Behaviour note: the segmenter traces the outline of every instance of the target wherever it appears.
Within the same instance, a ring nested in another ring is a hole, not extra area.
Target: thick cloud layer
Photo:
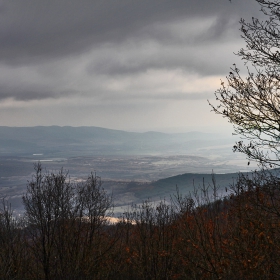
[[[59,108],[61,103],[74,107],[78,98],[84,99],[84,104],[102,104],[107,107],[130,103],[131,107],[137,107],[142,102],[149,100],[153,102],[172,102],[178,100],[203,100],[211,95],[219,83],[219,77],[224,77],[232,63],[237,60],[232,53],[242,46],[238,20],[243,17],[249,20],[251,16],[260,16],[259,9],[254,0],[236,0],[231,3],[226,0],[143,0],[139,1],[117,0],[72,0],[48,1],[26,0],[0,1],[0,99],[2,108],[16,108],[20,119],[21,101],[51,100]],[[1,124],[14,124],[9,121],[9,113]],[[69,124],[71,124],[71,115],[69,115]]]
[[[54,59],[69,55],[73,55],[88,51],[93,48],[97,48],[106,43],[117,44],[126,40],[140,41],[152,39],[163,44],[186,43],[193,39],[199,42],[217,40],[222,37],[228,28],[232,18],[235,22],[238,17],[252,14],[252,1],[236,1],[230,5],[228,1],[214,0],[169,0],[155,1],[145,0],[139,1],[117,0],[82,0],[78,1],[60,0],[43,1],[29,0],[25,1],[14,0],[12,1],[2,1],[0,8],[0,60],[6,63],[35,63],[45,59]],[[201,36],[197,35],[192,38],[184,38],[185,29],[194,32],[210,18],[215,18],[215,22],[206,28]],[[179,26],[185,19],[196,19],[191,26]]]

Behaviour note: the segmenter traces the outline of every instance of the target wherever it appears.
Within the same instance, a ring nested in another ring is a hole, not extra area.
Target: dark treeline
[[[173,196],[170,202],[162,201],[156,204],[146,201],[140,206],[132,206],[115,224],[109,223],[108,218],[112,214],[113,204],[111,196],[102,189],[100,179],[94,175],[89,176],[88,180],[80,183],[71,182],[67,174],[62,170],[56,174],[47,172],[43,173],[41,164],[35,166],[36,173],[27,186],[27,191],[23,198],[25,213],[22,218],[15,218],[9,205],[4,199],[0,219],[0,279],[276,279],[280,278],[280,182],[278,177],[265,172],[257,172],[251,179],[241,175],[227,197],[218,199],[214,177],[212,186],[204,186],[191,195],[183,197],[178,193]]]

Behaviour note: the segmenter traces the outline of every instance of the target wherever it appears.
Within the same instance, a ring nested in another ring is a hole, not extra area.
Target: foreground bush
[[[162,201],[156,205],[146,200],[141,206],[133,206],[123,216],[119,223],[110,226],[106,218],[112,208],[112,199],[102,188],[98,177],[91,175],[88,180],[80,184],[74,184],[62,170],[56,174],[50,173],[43,174],[41,166],[37,164],[35,177],[28,183],[26,194],[22,197],[25,207],[25,218],[19,221],[13,217],[10,206],[3,200],[0,218],[0,279],[276,279],[280,278],[280,234],[279,230],[280,220],[280,182],[277,176],[264,172],[255,173],[252,179],[241,175],[238,181],[231,189],[231,193],[223,199],[218,198],[214,179],[212,188],[205,186],[190,196],[183,197],[177,193],[170,202]]]

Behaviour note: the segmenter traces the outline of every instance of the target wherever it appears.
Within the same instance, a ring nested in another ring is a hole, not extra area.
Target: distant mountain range
[[[233,138],[219,134],[198,132],[178,133],[174,133],[170,134],[157,132],[136,133],[97,127],[74,127],[66,126],[62,127],[56,126],[18,127],[6,127],[2,126],[0,129],[0,155],[5,156],[19,155],[42,154],[49,156],[62,156],[91,155],[114,155],[118,154],[123,155],[142,155],[179,154],[186,153],[203,148],[213,148],[219,146],[229,145],[233,144]]]

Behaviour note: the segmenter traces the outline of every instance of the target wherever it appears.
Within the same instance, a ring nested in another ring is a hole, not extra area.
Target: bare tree
[[[26,261],[26,257],[23,239],[23,232],[21,231],[22,225],[22,221],[14,216],[11,206],[7,200],[3,198],[2,203],[0,210],[0,279],[18,279],[25,276],[25,274],[28,270],[28,266]]]
[[[67,173],[64,173],[62,169],[58,174],[43,174],[41,164],[39,163],[35,165],[35,174],[31,182],[28,183],[27,192],[23,197],[23,203],[25,207],[25,214],[28,227],[29,237],[32,241],[30,244],[38,261],[43,267],[44,275],[45,279],[51,279],[51,264],[57,257],[54,253],[55,242],[59,225],[64,219],[70,218],[74,217],[72,212],[74,196],[73,187],[67,179]]]
[[[215,94],[219,105],[211,105],[214,112],[221,115],[229,120],[233,125],[236,134],[241,135],[241,140],[234,145],[233,150],[244,153],[249,160],[253,160],[263,164],[275,165],[280,166],[280,158],[279,154],[280,148],[280,74],[280,25],[280,0],[271,1],[261,0],[256,0],[259,4],[264,15],[268,17],[264,22],[254,17],[250,23],[240,19],[242,36],[246,43],[246,47],[240,49],[237,55],[243,59],[247,67],[248,75],[245,79],[235,64],[231,70],[227,79],[227,84],[221,82],[221,87]]]
[[[111,195],[108,195],[101,185],[101,178],[92,173],[88,178],[88,179],[77,186],[76,202],[79,213],[79,217],[77,221],[82,224],[80,232],[81,237],[78,251],[80,254],[78,262],[79,261],[82,267],[86,267],[86,270],[89,275],[96,275],[99,273],[99,269],[108,254],[114,246],[117,239],[115,232],[111,231],[113,238],[108,238],[108,231],[106,229],[108,222],[108,216],[112,214],[113,204]],[[110,242],[103,242],[108,239],[110,239]]]
[[[174,250],[174,244],[178,234],[178,230],[174,223],[177,217],[174,205],[169,204],[164,200],[157,203],[152,203],[149,201],[145,201],[139,206],[133,204],[130,211],[124,213],[123,221],[126,226],[128,233],[124,234],[127,238],[124,247],[128,249],[127,262],[131,270],[128,269],[127,279],[171,279],[174,272],[178,268],[176,262],[176,250]]]
[[[57,174],[53,173],[43,173],[41,163],[35,164],[35,174],[32,179],[28,184],[26,193],[23,197],[23,201],[25,208],[26,230],[28,233],[28,242],[30,249],[33,253],[34,259],[39,265],[38,271],[36,277],[48,279],[86,279],[87,275],[92,275],[97,271],[97,267],[103,257],[113,246],[115,242],[108,242],[108,244],[101,244],[105,237],[99,232],[107,222],[107,216],[108,212],[112,207],[112,198],[101,187],[101,183],[100,178],[92,174],[87,180],[78,184],[71,182],[68,174],[61,169]]]

